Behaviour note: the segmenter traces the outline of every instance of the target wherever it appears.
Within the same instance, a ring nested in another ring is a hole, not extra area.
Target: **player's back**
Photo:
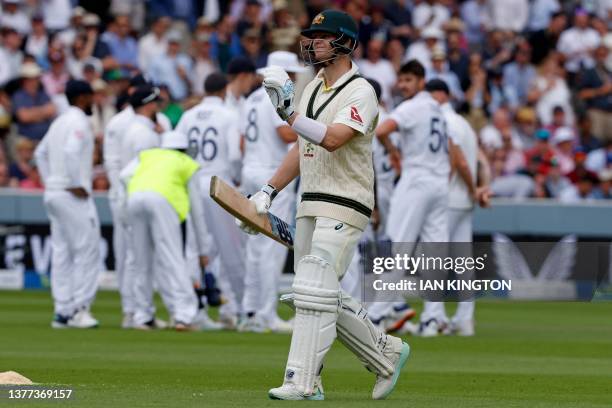
[[[282,162],[288,151],[288,146],[279,136],[277,132],[277,128],[287,124],[277,114],[264,88],[260,87],[247,98],[243,106],[244,115],[241,119],[241,124],[240,128],[241,132],[244,137],[244,158],[243,162],[245,171],[256,169],[276,169]]]
[[[397,123],[400,136],[399,144],[402,152],[402,166],[405,171],[410,172],[422,169],[433,176],[448,177],[450,170],[448,151],[448,140],[446,128],[446,122],[440,106],[427,92],[420,92],[411,99],[403,102],[389,116]]]
[[[226,179],[231,179],[232,161],[240,157],[240,139],[238,118],[224,104],[222,99],[218,97],[205,97],[202,102],[189,110],[183,115],[177,126],[176,130],[186,134],[189,139],[189,155],[201,165],[201,174],[208,176],[218,175]]]
[[[442,107],[447,123],[447,130],[455,145],[457,145],[461,150],[469,167],[471,174],[474,180],[476,179],[478,144],[477,136],[469,123],[460,115],[455,112],[450,104],[446,104]],[[449,188],[449,207],[454,208],[471,208],[474,204],[470,197],[468,189],[462,178],[455,172],[451,178]]]

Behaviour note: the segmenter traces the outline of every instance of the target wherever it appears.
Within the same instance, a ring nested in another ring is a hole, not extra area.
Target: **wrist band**
[[[327,125],[312,119],[300,114],[298,114],[293,123],[292,128],[304,138],[313,144],[320,145],[325,137],[327,130]]]

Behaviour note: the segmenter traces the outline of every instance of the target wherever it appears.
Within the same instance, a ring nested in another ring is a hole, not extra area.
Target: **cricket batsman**
[[[351,57],[358,40],[358,29],[354,20],[344,12],[327,10],[314,17],[310,27],[302,32],[301,50],[305,62],[320,69],[315,79],[306,86],[297,110],[294,109],[294,86],[287,73],[279,67],[268,67],[263,72],[265,88],[278,113],[299,135],[298,142],[290,151],[268,183],[251,198],[258,212],[262,214],[267,212],[275,196],[300,174],[303,194],[297,211],[294,247],[296,275],[293,284],[293,302],[296,311],[291,344],[282,386],[269,390],[269,398],[285,400],[323,400],[324,396],[320,376],[325,356],[336,336],[377,377],[372,395],[373,399],[383,399],[391,393],[409,356],[409,346],[398,338],[384,334],[372,324],[361,304],[342,292],[339,283],[347,269],[361,235],[369,221],[374,204],[374,177],[371,146],[378,115],[376,94],[368,81],[361,77]],[[245,232],[255,232],[246,224],[241,224]]]

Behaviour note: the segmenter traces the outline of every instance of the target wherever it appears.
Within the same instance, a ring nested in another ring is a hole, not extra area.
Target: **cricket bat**
[[[210,197],[228,212],[236,218],[248,224],[258,231],[284,245],[290,249],[293,249],[295,229],[293,227],[271,213],[263,214],[258,214],[254,204],[246,197],[225,182],[217,176],[213,176],[211,180],[210,189]]]

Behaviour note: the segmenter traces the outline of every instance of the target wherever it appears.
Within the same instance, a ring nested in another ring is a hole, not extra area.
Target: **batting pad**
[[[331,347],[336,336],[336,321],[338,317],[339,301],[339,282],[335,271],[331,265],[321,258],[309,255],[302,258],[298,264],[293,285],[294,301],[296,313],[290,350],[285,375],[285,383],[293,383],[305,395],[311,395],[314,391],[315,379],[319,372],[324,358],[327,352]]]
[[[340,291],[341,304],[336,325],[338,339],[352,352],[353,352],[368,370],[384,377],[392,375],[394,371],[394,367],[383,353],[392,352],[397,348],[401,348],[401,340],[392,336],[387,335],[373,325],[362,305],[347,294]],[[281,296],[280,301],[295,309],[293,293]]]

